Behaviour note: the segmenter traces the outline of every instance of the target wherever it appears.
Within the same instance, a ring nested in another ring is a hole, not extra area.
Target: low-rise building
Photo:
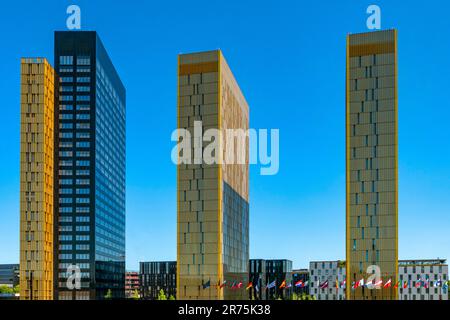
[[[19,284],[19,268],[20,270],[19,264],[0,264],[0,285],[6,285],[10,287],[13,287]]]
[[[415,260],[399,260],[398,269],[399,278],[397,283],[393,278],[390,286],[397,286],[399,300],[448,300],[448,288],[449,284],[448,265],[445,259],[419,259]],[[309,275],[310,279],[309,293],[319,300],[345,300],[346,276],[345,261],[314,261],[310,263]],[[388,279],[382,279],[385,284]]]
[[[150,300],[154,300],[158,299],[159,292],[162,289],[168,300],[170,296],[176,297],[176,279],[177,265],[176,261],[162,261],[160,262],[140,262],[139,280],[140,290],[140,295],[142,299]]]
[[[252,288],[249,289],[250,293],[249,294],[250,299],[263,300],[271,300],[282,299],[287,300],[291,298],[293,284],[292,283],[292,261],[284,259],[267,260],[261,259],[250,259],[249,264],[249,279],[252,283]]]
[[[399,260],[399,279],[402,285],[399,286],[399,300],[448,300],[448,265],[445,259],[423,259],[421,260]]]
[[[338,261],[316,261],[310,262],[309,277],[309,294],[313,296],[318,300],[345,300],[346,264],[345,266],[345,261],[336,260]]]
[[[139,273],[135,271],[127,271],[125,277],[125,297],[128,298],[132,298],[136,296],[136,292],[139,296],[140,285],[139,284]]]
[[[309,295],[309,270],[307,269],[296,269],[292,270],[292,283],[293,293],[297,294],[299,296],[305,294]],[[298,283],[300,285],[295,285]]]

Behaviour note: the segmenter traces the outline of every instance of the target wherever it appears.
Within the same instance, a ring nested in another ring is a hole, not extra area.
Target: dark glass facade
[[[55,178],[55,299],[103,299],[110,292],[113,298],[124,298],[125,270],[125,89],[96,31],[55,32],[55,70],[59,77],[58,94],[55,105],[55,151],[56,164]],[[67,277],[71,275],[66,269],[71,265],[77,265],[81,270],[81,288],[75,291],[67,286]]]
[[[252,300],[265,300],[265,294],[264,294],[266,286],[266,265],[265,260],[261,259],[250,259],[249,262],[249,279],[252,283],[252,287],[248,289],[249,299]]]
[[[19,284],[19,264],[0,264],[0,285],[5,285],[13,287]]]
[[[157,299],[159,293],[162,288],[167,298],[171,296],[176,297],[176,268],[177,264],[176,261],[166,261],[164,262],[140,262],[140,270],[139,274],[140,288],[140,294],[142,299],[151,300]]]
[[[309,284],[309,270],[307,269],[299,269],[297,270],[293,270],[292,273],[292,291],[298,295],[309,294],[309,287],[308,285],[296,287],[295,284],[300,281],[302,281],[305,285],[307,281]]]
[[[249,240],[249,203],[227,183],[223,181],[223,266],[224,278],[229,284],[242,282],[244,286],[248,283]],[[247,294],[242,290],[236,290],[226,285],[224,288],[224,299],[245,299]]]
[[[249,289],[248,296],[250,299],[261,300],[290,299],[293,289],[292,261],[284,259],[277,260],[249,259],[249,279],[254,287]],[[266,287],[274,281],[276,286],[269,288]],[[284,280],[286,282],[286,286],[281,288],[280,287]],[[257,284],[258,290],[255,288]]]

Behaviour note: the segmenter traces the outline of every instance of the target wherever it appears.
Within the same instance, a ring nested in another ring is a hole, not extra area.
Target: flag
[[[221,290],[224,286],[225,287],[227,281],[225,279],[223,283],[219,285],[219,287]]]
[[[380,279],[379,281],[375,283],[375,287],[377,287],[377,288],[382,286],[383,285],[383,281]]]
[[[283,280],[280,286],[279,285],[279,289],[285,288],[286,286],[286,280]]]
[[[239,282],[237,286],[237,290],[238,289],[242,288],[243,283],[241,282]]]
[[[408,283],[409,282],[405,281],[403,283],[403,287],[405,290],[408,286]]]
[[[290,283],[288,283],[285,288],[287,289],[292,287],[292,284]]]
[[[418,279],[420,280],[417,280],[416,284],[416,288],[420,288],[420,287],[422,284],[421,285],[422,279]]]
[[[235,280],[231,286],[231,289],[236,289],[237,288],[236,283],[236,282]]]
[[[397,281],[397,282],[394,286],[395,290],[396,289],[399,287],[400,283],[400,281]]]
[[[391,279],[389,279],[384,285],[383,287],[386,288],[390,288],[392,283]]]
[[[339,283],[337,279],[336,278],[335,285],[336,289],[339,289]]]
[[[247,290],[253,287],[252,281],[251,283],[250,281],[246,287],[246,291]]]
[[[320,285],[320,289],[323,289],[328,288],[328,280],[325,281],[325,282]]]
[[[358,287],[364,287],[364,279],[362,278],[358,283]]]
[[[274,281],[268,284],[266,288],[266,289],[270,289],[275,287],[276,285],[276,280],[274,280]]]
[[[295,283],[295,287],[302,287],[303,283],[303,282],[304,281],[300,280]]]
[[[352,289],[354,289],[358,288],[358,286],[359,282],[352,282]]]
[[[308,286],[308,281],[306,281],[303,285],[302,287],[304,287]]]
[[[258,292],[259,292],[259,288],[258,285],[255,285],[255,291]]]
[[[210,280],[207,281],[207,282],[203,284],[203,289],[206,289],[210,287]]]
[[[343,280],[341,284],[341,288],[346,288],[346,280]]]

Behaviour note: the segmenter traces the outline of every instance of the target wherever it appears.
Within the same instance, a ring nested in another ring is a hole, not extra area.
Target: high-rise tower
[[[53,69],[45,58],[22,58],[21,63],[21,126],[20,169],[20,298],[26,300],[53,300],[53,249],[54,245],[53,236],[54,213],[53,209],[54,193],[54,92],[55,74]]]
[[[235,290],[230,286],[245,286],[248,280],[249,238],[249,211],[248,194],[249,182],[248,159],[248,140],[240,145],[246,156],[243,162],[236,164],[213,163],[207,165],[196,150],[205,151],[205,145],[210,144],[203,139],[194,137],[195,122],[200,121],[203,132],[209,129],[219,129],[225,137],[226,129],[240,129],[246,131],[249,125],[249,113],[248,106],[221,52],[221,50],[180,55],[178,69],[178,128],[189,130],[193,136],[192,151],[192,164],[178,164],[177,207],[177,299],[244,299],[248,296],[244,290]],[[220,146],[217,151],[225,156],[236,155],[237,148],[233,150],[219,140]]]
[[[124,298],[125,270],[125,100],[125,89],[103,45],[96,32],[88,31],[63,31],[55,33],[55,70],[59,76],[59,97],[56,103],[56,136],[55,205],[56,226],[55,233],[55,291],[57,299],[103,299],[109,293],[115,298]],[[67,279],[72,274],[74,266],[81,271],[81,288],[75,290],[68,286]]]
[[[352,290],[352,283],[368,279],[367,267],[371,266],[379,267],[383,281],[391,280],[395,284],[397,280],[398,266],[398,187],[397,98],[397,30],[389,30],[350,35],[347,39],[346,112],[346,177],[347,181],[346,200],[346,245],[347,267],[347,299],[397,299],[397,290],[393,286],[389,289],[371,289],[364,287]],[[371,268],[369,274],[377,268]]]

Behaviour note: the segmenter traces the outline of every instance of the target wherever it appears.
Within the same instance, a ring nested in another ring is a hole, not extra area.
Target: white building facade
[[[399,286],[399,300],[448,300],[448,286],[444,285],[449,280],[448,275],[448,266],[445,259],[435,259],[433,260],[399,260],[399,279],[402,284],[407,283],[406,288],[403,286]]]
[[[398,265],[399,271],[398,295],[400,300],[448,300],[449,281],[448,266],[445,259],[421,259],[417,260],[400,260]],[[346,272],[346,266],[345,261],[316,261],[310,262],[309,275],[309,293],[318,300],[345,300]],[[393,280],[392,287],[396,284]]]
[[[309,289],[310,295],[314,296],[316,300],[345,300],[345,286],[344,282],[346,278],[345,274],[346,272],[345,261],[314,261],[310,262],[309,275]]]

